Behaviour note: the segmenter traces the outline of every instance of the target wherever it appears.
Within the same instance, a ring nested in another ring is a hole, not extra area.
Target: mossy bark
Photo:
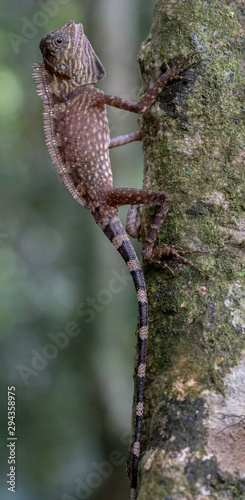
[[[158,244],[178,245],[187,251],[202,250],[203,254],[194,254],[186,257],[209,274],[209,279],[189,266],[170,259],[168,263],[175,271],[174,277],[163,267],[148,265],[144,267],[148,290],[150,327],[140,481],[139,500],[230,499],[245,499],[245,272],[245,192],[244,53],[245,1],[197,0],[158,0],[150,34],[142,46],[139,59],[143,80],[142,95],[164,70],[163,59],[173,63],[179,53],[188,54],[193,51],[201,51],[204,61],[188,71],[187,76],[193,79],[189,82],[178,81],[169,84],[142,119],[143,145],[145,160],[144,188],[167,192],[172,197],[172,205],[158,239]],[[144,211],[144,232],[149,225],[155,211],[151,208]]]

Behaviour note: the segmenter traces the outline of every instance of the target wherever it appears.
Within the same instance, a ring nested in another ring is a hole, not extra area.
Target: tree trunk
[[[244,255],[245,233],[245,187],[244,164],[245,153],[244,98],[244,67],[243,62],[245,5],[244,1],[196,0],[158,0],[150,33],[140,52],[140,62],[145,92],[164,70],[163,59],[167,59],[171,64],[180,52],[187,54],[196,50],[200,50],[205,61],[187,72],[191,82],[176,81],[169,84],[142,120],[145,173],[144,188],[164,191],[172,197],[172,204],[158,239],[159,244],[179,245],[187,251],[202,250],[202,254],[185,256],[208,274],[209,278],[187,265],[173,260],[168,261],[175,274],[174,278],[165,267],[144,265],[148,291],[150,328],[142,451],[138,500],[245,499],[245,300]],[[144,211],[143,227],[145,232],[153,216],[154,209],[150,208]]]

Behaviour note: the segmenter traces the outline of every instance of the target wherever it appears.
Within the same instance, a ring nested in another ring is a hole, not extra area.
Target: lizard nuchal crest
[[[160,207],[154,219],[143,244],[142,255],[146,261],[161,264],[171,270],[164,261],[165,257],[173,257],[201,271],[182,256],[186,253],[178,247],[154,246],[159,231],[168,211],[171,201],[168,195],[161,192],[127,188],[114,188],[109,153],[109,149],[140,139],[142,135],[138,132],[110,139],[110,134],[106,111],[106,105],[137,113],[143,113],[155,100],[163,88],[169,81],[182,78],[179,74],[197,63],[189,63],[189,58],[180,57],[171,69],[165,60],[166,71],[139,102],[133,102],[105,93],[93,86],[105,77],[105,71],[102,64],[84,33],[83,25],[70,20],[66,25],[42,38],[40,46],[44,61],[34,65],[33,76],[40,96],[44,105],[44,127],[47,144],[52,161],[63,182],[76,200],[90,211],[96,222],[114,245],[124,260],[132,276],[137,294],[139,313],[137,377],[136,386],[136,410],[133,428],[132,461],[130,468],[131,484],[131,500],[137,499],[137,479],[140,451],[140,443],[143,413],[148,331],[148,308],[145,282],[139,261],[132,245],[118,216],[118,206],[126,204],[131,205],[127,226],[128,233],[135,238],[138,234],[137,207],[141,204],[155,204]]]

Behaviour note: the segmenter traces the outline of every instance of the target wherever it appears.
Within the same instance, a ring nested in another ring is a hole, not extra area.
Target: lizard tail
[[[146,364],[148,333],[148,306],[145,281],[143,273],[138,259],[134,249],[119,218],[115,216],[110,219],[106,226],[100,224],[103,231],[119,252],[124,260],[131,274],[135,287],[137,295],[139,312],[138,348],[137,378],[136,393],[136,411],[135,422],[133,432],[132,462],[131,481],[131,500],[137,499],[137,479],[140,451],[140,441],[143,416],[144,393]]]

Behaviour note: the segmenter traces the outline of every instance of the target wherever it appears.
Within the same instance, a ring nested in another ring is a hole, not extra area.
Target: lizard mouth
[[[75,39],[73,55],[75,55],[75,53],[77,49],[80,38],[81,32],[81,24],[75,24]]]

